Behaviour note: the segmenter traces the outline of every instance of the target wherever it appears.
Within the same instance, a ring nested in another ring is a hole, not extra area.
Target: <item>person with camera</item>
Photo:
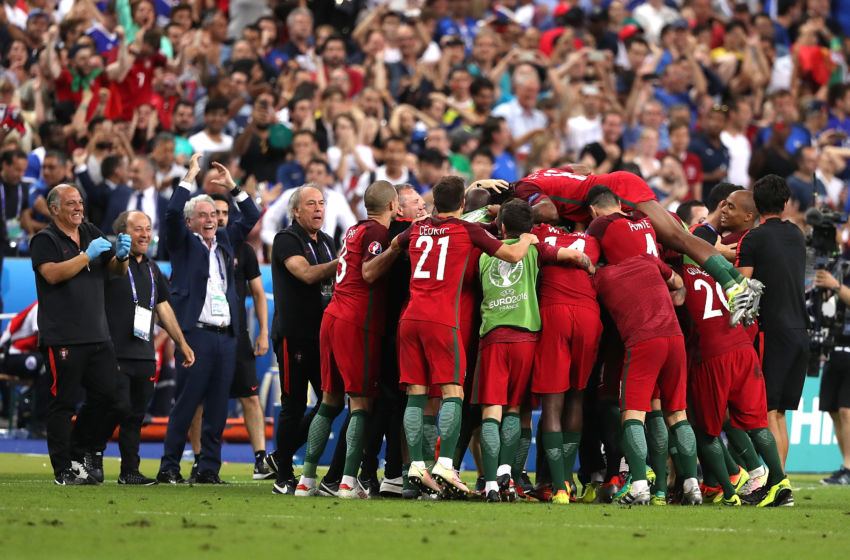
[[[820,410],[829,414],[833,421],[836,436],[843,461],[841,467],[829,476],[821,480],[822,484],[850,485],[850,374],[850,336],[842,334],[835,338],[835,345],[825,366],[820,388]],[[837,296],[845,315],[850,304],[850,276],[841,276],[841,280],[825,269],[816,270],[814,286],[829,290]]]
[[[736,266],[745,277],[758,279],[769,285],[761,299],[759,315],[759,332],[754,344],[761,357],[766,389],[768,413],[768,426],[776,440],[784,468],[788,453],[789,443],[785,414],[785,410],[796,410],[801,397],[807,368],[809,344],[807,329],[808,322],[805,298],[805,272],[806,252],[804,235],[795,224],[782,218],[791,197],[791,191],[784,179],[776,175],[767,175],[757,180],[753,187],[753,196],[758,213],[763,221],[762,225],[749,231],[738,243]]]
[[[253,175],[258,182],[266,182],[272,184],[276,181],[277,169],[285,162],[286,154],[285,150],[289,145],[292,138],[291,132],[282,125],[277,123],[275,112],[276,96],[268,91],[257,94],[250,122],[236,138],[233,145],[233,155],[240,158],[240,165],[246,177]]]

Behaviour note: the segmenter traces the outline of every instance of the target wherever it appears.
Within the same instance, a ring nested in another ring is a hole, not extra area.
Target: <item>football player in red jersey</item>
[[[595,360],[602,329],[595,289],[586,271],[579,266],[544,265],[540,293],[540,312],[542,328],[535,357],[531,391],[542,396],[542,423],[541,434],[560,433],[563,440],[562,469],[558,469],[557,458],[546,454],[552,472],[563,470],[565,482],[572,482],[573,469],[581,438],[583,413],[583,394]],[[546,224],[539,224],[531,231],[542,243],[583,252],[594,267],[598,261],[601,251],[597,240],[582,233],[574,233]]]
[[[650,188],[639,176],[626,172],[618,172],[600,175],[583,175],[556,169],[546,169],[534,173],[520,180],[516,186],[516,195],[534,206],[536,222],[555,222],[560,219],[567,219],[575,222],[588,223],[590,216],[586,203],[589,190],[595,185],[604,185],[610,188],[624,208],[640,210],[647,216],[665,247],[688,255],[724,286],[732,311],[732,320],[735,325],[746,317],[747,322],[753,321],[763,286],[760,282],[745,278],[713,247],[685,231],[669,212],[660,205]]]
[[[718,283],[700,268],[692,264],[684,264],[682,277],[687,290],[686,304],[695,325],[699,349],[695,367],[690,376],[688,383],[693,415],[703,468],[713,471],[723,490],[722,502],[726,505],[740,505],[742,501],[730,479],[719,436],[724,427],[724,420],[728,406],[731,425],[749,436],[768,466],[771,479],[776,485],[786,482],[775,440],[767,427],[767,405],[764,381],[758,357],[744,328],[729,326],[725,298]],[[783,485],[766,505],[782,505],[793,502],[790,485]]]
[[[316,467],[326,445],[333,421],[344,407],[344,394],[349,394],[351,416],[346,435],[346,459],[338,494],[339,498],[365,498],[369,496],[355,478],[363,455],[367,418],[377,394],[380,370],[380,342],[384,327],[386,292],[386,281],[382,277],[391,263],[385,260],[380,263],[374,258],[389,246],[388,227],[397,208],[398,196],[394,187],[387,181],[377,181],[367,188],[364,197],[368,218],[349,228],[345,235],[337,266],[334,293],[322,320],[320,335],[322,390],[322,402],[310,425],[303,472],[295,491],[296,496],[317,495]]]
[[[611,315],[627,348],[621,381],[620,405],[623,425],[622,446],[632,477],[631,486],[622,489],[619,501],[624,504],[666,503],[666,464],[657,466],[660,472],[656,480],[655,495],[651,495],[646,476],[647,437],[644,432],[645,417],[651,410],[653,391],[658,385],[664,418],[676,442],[685,481],[683,503],[698,505],[702,500],[696,476],[696,443],[692,428],[686,418],[686,356],[683,336],[677,320],[670,291],[682,298],[682,278],[659,259],[653,228],[646,217],[625,215],[621,210],[620,201],[611,189],[600,185],[592,188],[586,197],[594,220],[588,229],[588,235],[598,240],[609,265],[599,269],[594,279],[599,297]],[[650,432],[650,443],[661,448],[667,448],[667,430],[661,429]]]
[[[429,385],[440,384],[443,398],[439,419],[441,439],[440,455],[431,473],[451,491],[466,494],[468,490],[455,471],[452,457],[459,437],[466,356],[462,343],[462,303],[465,291],[471,289],[474,268],[467,266],[475,248],[512,264],[521,260],[537,237],[525,233],[515,245],[505,245],[477,225],[459,219],[463,210],[464,186],[461,177],[446,176],[433,187],[433,193],[436,215],[417,222],[392,241],[391,250],[377,258],[378,262],[394,259],[402,249],[410,254],[411,266],[410,299],[399,324],[399,345],[406,350],[400,357],[400,381],[407,385],[408,401],[403,420],[411,461],[408,477],[413,485],[433,489],[438,487],[425,468],[422,450],[423,416]]]

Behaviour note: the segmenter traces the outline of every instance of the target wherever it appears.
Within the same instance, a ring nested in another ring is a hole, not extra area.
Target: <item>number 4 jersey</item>
[[[400,248],[409,252],[411,263],[410,300],[401,318],[405,320],[430,321],[456,328],[461,327],[461,308],[464,304],[464,291],[470,290],[474,284],[474,266],[470,266],[478,255],[476,248],[492,256],[501,247],[502,243],[478,225],[453,218],[444,219],[429,217],[414,224],[398,237]]]
[[[341,251],[339,257],[335,279],[336,284],[332,299],[325,312],[339,319],[356,325],[371,332],[382,332],[384,328],[386,295],[386,277],[377,279],[372,285],[363,279],[362,265],[381,253],[389,246],[389,233],[386,227],[374,220],[363,220],[348,229],[343,239]]]

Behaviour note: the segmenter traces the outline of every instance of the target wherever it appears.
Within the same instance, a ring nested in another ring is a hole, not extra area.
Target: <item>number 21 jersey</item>
[[[411,264],[410,300],[401,318],[405,320],[430,321],[456,328],[461,326],[461,307],[463,303],[463,291],[471,289],[474,284],[474,267],[470,265],[477,254],[476,248],[492,256],[501,247],[502,243],[478,225],[450,217],[444,219],[429,217],[414,224],[398,237],[400,248],[409,252]]]

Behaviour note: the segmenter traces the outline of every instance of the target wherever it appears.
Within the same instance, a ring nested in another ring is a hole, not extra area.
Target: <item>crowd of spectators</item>
[[[642,175],[669,210],[690,199],[706,200],[714,185],[726,180],[744,186],[770,172],[788,178],[799,215],[812,204],[842,209],[849,205],[845,183],[850,146],[850,86],[846,85],[850,39],[850,2],[843,0],[746,0],[580,0],[575,3],[551,0],[297,0],[106,0],[6,0],[0,10],[0,171],[3,217],[2,242],[5,255],[26,255],[28,239],[48,223],[47,191],[61,182],[75,182],[85,199],[88,219],[106,231],[120,211],[140,209],[153,218],[152,256],[168,259],[160,226],[165,206],[192,153],[204,154],[203,164],[221,160],[266,213],[250,239],[266,263],[273,234],[287,223],[286,191],[311,181],[325,186],[327,234],[337,236],[365,214],[363,191],[375,180],[412,184],[428,202],[430,187],[445,174],[513,181],[534,170],[580,162],[595,174],[625,169]],[[194,188],[210,193],[219,189],[201,174]]]

